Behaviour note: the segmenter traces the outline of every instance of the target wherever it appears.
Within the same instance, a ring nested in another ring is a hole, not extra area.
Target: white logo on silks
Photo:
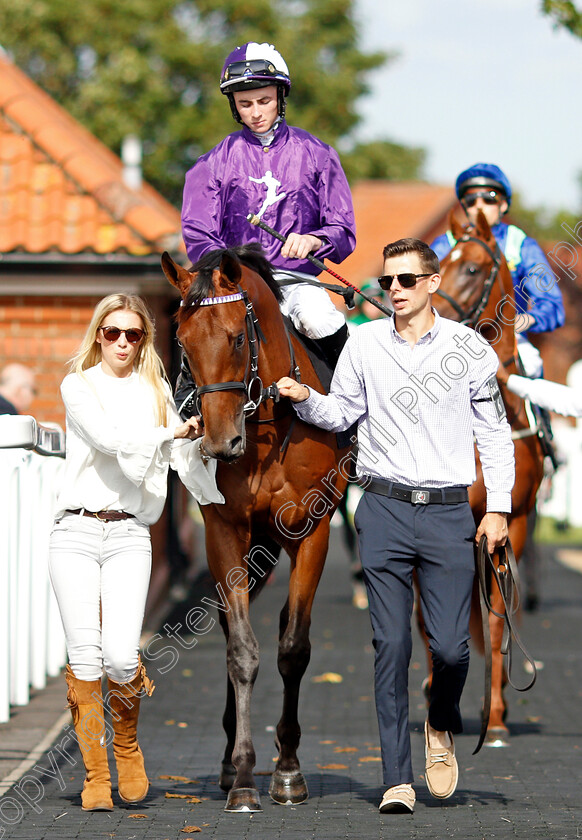
[[[277,195],[277,188],[281,186],[281,183],[273,175],[271,170],[268,170],[263,177],[259,179],[249,176],[249,180],[261,184],[259,183],[265,184],[267,190],[267,194],[262,206],[256,215],[260,220],[267,208],[275,204],[286,196],[285,191]]]

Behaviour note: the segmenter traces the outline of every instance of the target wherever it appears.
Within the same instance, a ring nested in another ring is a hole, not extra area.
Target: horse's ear
[[[220,265],[220,273],[224,276],[232,283],[236,285],[240,282],[242,272],[241,271],[241,265],[238,259],[227,253],[225,253],[222,257]]]
[[[477,236],[485,241],[489,241],[492,235],[491,229],[489,224],[483,212],[479,210],[477,215],[476,232]]]
[[[464,227],[457,217],[453,208],[449,213],[449,228],[455,240],[458,241],[462,238],[465,233]]]
[[[161,259],[161,263],[163,271],[168,281],[178,289],[183,299],[184,298],[192,282],[193,276],[189,271],[178,264],[174,261],[168,252],[163,252]]]

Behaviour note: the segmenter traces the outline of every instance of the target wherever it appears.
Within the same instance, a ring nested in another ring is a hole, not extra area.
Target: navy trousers
[[[384,782],[387,787],[413,781],[409,727],[408,674],[412,645],[411,619],[414,601],[413,570],[417,572],[421,603],[433,666],[433,677],[428,715],[430,725],[438,731],[462,732],[462,724],[459,704],[469,665],[469,622],[474,571],[474,547],[475,525],[469,504],[433,505],[415,505],[366,491],[357,508],[355,519],[364,578],[367,587],[375,653],[375,695],[381,744]]]

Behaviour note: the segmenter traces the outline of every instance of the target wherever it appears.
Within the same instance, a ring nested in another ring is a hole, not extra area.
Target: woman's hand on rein
[[[182,425],[176,427],[174,431],[174,439],[187,439],[194,440],[204,435],[204,429],[201,421],[201,417],[199,416],[194,416],[185,421]]]

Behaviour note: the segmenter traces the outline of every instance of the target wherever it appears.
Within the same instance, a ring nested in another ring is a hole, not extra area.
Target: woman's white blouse
[[[119,378],[105,374],[100,363],[79,375],[75,373],[66,376],[60,388],[66,411],[66,466],[57,504],[57,517],[67,510],[122,510],[132,514],[144,524],[152,524],[160,518],[166,498],[168,466],[175,468],[186,487],[201,504],[213,502],[224,503],[224,498],[216,486],[216,460],[203,461],[200,454],[200,440],[173,440],[174,429],[181,424],[168,387],[169,426],[157,426],[154,415],[154,395],[150,386],[134,371],[129,377]]]

